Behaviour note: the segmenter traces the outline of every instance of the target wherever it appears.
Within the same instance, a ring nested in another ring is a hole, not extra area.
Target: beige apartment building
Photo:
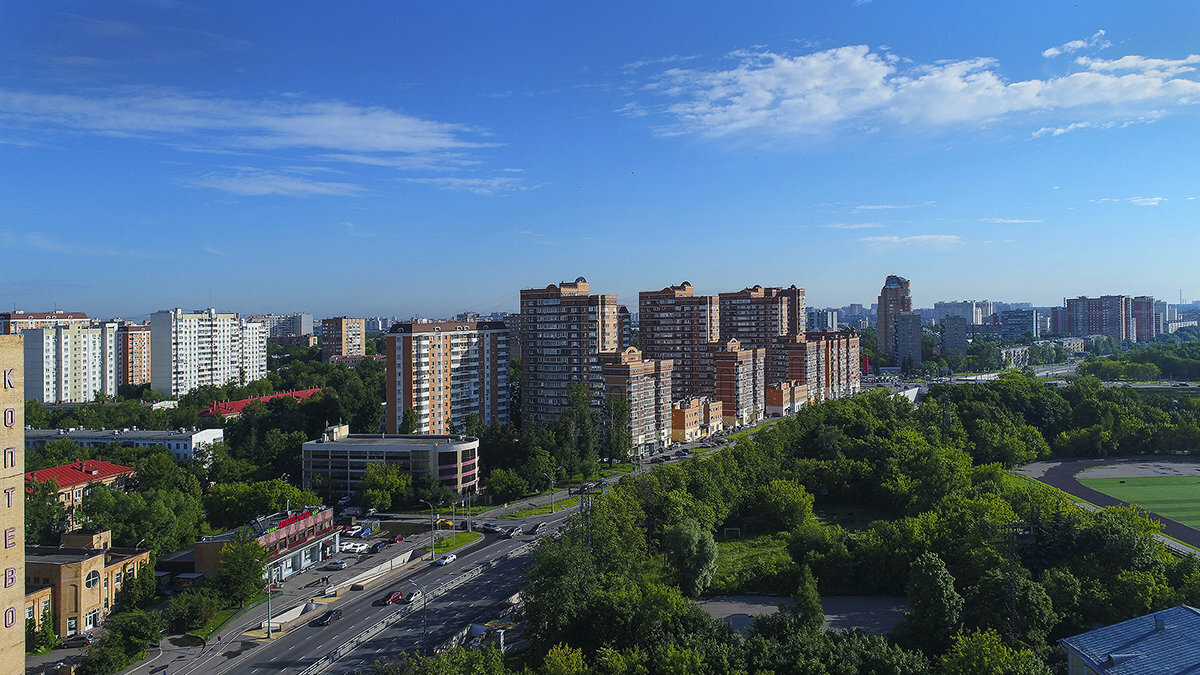
[[[709,345],[720,341],[720,313],[718,296],[696,296],[694,287],[686,280],[678,285],[667,287],[659,291],[647,291],[639,293],[639,341],[644,357],[651,359],[670,359],[673,363],[672,393],[675,397],[694,396],[711,389],[713,370]]]
[[[693,396],[673,402],[671,413],[671,441],[688,443],[710,436],[723,430],[724,426],[722,403],[705,396]]]
[[[520,292],[520,348],[522,367],[521,410],[526,422],[553,420],[566,405],[568,384],[575,381],[585,382],[592,390],[599,405],[602,380],[601,354],[616,354],[625,346],[620,308],[615,295],[590,295],[590,285],[584,277],[579,277],[573,282],[564,282],[541,289],[525,289]]]
[[[81,312],[65,312],[61,310],[55,310],[51,312],[27,312],[18,310],[18,311],[0,313],[0,335],[21,334],[24,330],[50,328],[58,326],[86,326],[90,323],[88,316]]]
[[[732,339],[724,343],[712,346],[715,374],[714,396],[722,402],[722,409],[725,427],[743,426],[762,420],[765,412],[765,349],[753,348],[742,348],[738,340]]]
[[[0,495],[0,528],[3,532],[3,546],[0,550],[0,567],[5,581],[0,588],[0,672],[15,673],[24,672],[25,623],[22,618],[25,603],[24,590],[20,582],[25,576],[25,541],[23,485],[25,444],[24,439],[23,342],[21,336],[0,335]]]
[[[416,410],[418,419],[417,434],[449,434],[472,413],[486,424],[507,422],[509,418],[508,381],[509,356],[508,329],[504,322],[474,321],[449,321],[443,322],[393,324],[387,337],[386,428],[391,433],[401,433],[404,409]]]
[[[652,360],[643,360],[641,351],[632,346],[617,354],[608,354],[603,357],[603,391],[605,397],[619,397],[628,400],[630,411],[629,426],[634,453],[639,453],[664,447],[670,443],[672,423],[672,361],[668,359]]]
[[[720,318],[720,340],[724,342],[736,338],[742,346],[749,348],[768,348],[779,336],[804,334],[807,319],[805,290],[793,285],[789,288],[767,287],[758,285],[739,291],[719,294]]]
[[[896,356],[899,350],[898,337],[898,323],[900,313],[912,312],[912,303],[909,280],[895,275],[889,275],[886,280],[878,298],[877,344],[879,351],[888,356]]]
[[[38,400],[48,404],[67,403],[85,403],[95,400],[97,394],[111,397],[117,395],[117,323],[107,323],[97,327],[89,327],[81,324],[61,325],[48,328],[23,328],[25,368],[25,397],[29,400]]]
[[[332,356],[360,356],[365,354],[366,321],[362,318],[341,317],[328,318],[321,320],[322,332],[321,336],[322,356],[323,361],[329,361]]]
[[[223,386],[231,382],[245,383],[266,377],[266,332],[263,324],[248,321],[235,313],[221,313],[212,308],[190,312],[176,308],[151,314],[151,383],[154,389],[165,396],[178,397],[200,386]]]
[[[822,332],[810,332],[805,336],[810,356],[807,360],[812,370],[806,379],[809,400],[814,402],[841,398],[856,395],[861,391],[861,353],[859,336],[854,331],[843,331],[837,332],[826,331]]]

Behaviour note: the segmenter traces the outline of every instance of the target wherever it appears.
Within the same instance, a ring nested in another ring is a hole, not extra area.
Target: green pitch
[[[1080,479],[1081,484],[1110,496],[1193,528],[1200,529],[1200,476],[1159,476],[1155,477]]]

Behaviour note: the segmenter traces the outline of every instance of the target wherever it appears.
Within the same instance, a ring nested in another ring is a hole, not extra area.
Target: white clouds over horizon
[[[1071,53],[1085,49],[1105,49],[1113,44],[1103,38],[1107,31],[1101,29],[1085,40],[1073,40],[1058,46],[1049,48],[1042,52],[1042,56],[1048,58],[1053,58],[1065,53]]]
[[[942,250],[959,246],[965,243],[960,235],[936,234],[925,234],[908,236],[886,235],[862,237],[857,240],[875,249],[889,249],[899,247],[909,247],[935,249]]]
[[[1042,116],[1070,111],[1075,117],[1090,116],[1074,124],[1095,124],[1200,103],[1200,84],[1194,75],[1200,54],[1174,60],[1131,55],[1109,60],[1087,57],[1076,58],[1065,75],[1011,82],[1003,76],[998,60],[981,57],[924,64],[912,63],[885,50],[874,50],[862,44],[797,55],[760,50],[735,51],[728,56],[737,63],[729,69],[670,68],[646,84],[643,89],[668,101],[658,109],[671,120],[658,130],[665,135],[698,134],[715,137],[752,132],[773,136],[815,136],[846,126],[873,133],[884,123],[938,128],[952,126],[981,126],[1021,114]]]

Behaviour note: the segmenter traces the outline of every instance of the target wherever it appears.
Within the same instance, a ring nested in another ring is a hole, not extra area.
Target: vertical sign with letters
[[[0,571],[0,672],[11,673],[24,672],[25,613],[24,608],[25,589],[24,556],[24,496],[23,487],[24,461],[24,394],[23,341],[20,335],[0,335],[0,494]]]

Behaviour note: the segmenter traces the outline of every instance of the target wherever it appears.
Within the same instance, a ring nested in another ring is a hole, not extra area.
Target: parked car
[[[90,645],[95,642],[95,636],[91,633],[80,633],[67,638],[64,642],[65,646],[70,647],[82,647]]]
[[[405,595],[403,591],[397,591],[392,593],[383,600],[383,605],[389,605],[397,603],[403,601]]]
[[[372,530],[368,527],[363,527],[356,533],[348,536],[360,538],[364,538],[371,534]]]
[[[376,543],[372,546],[370,550],[374,553],[378,553],[390,546],[392,542],[384,540]]]
[[[505,535],[508,538],[513,538],[517,536],[521,533],[521,526],[515,526],[510,528],[509,528]]]
[[[449,554],[445,554],[439,557],[434,563],[440,566],[444,566],[454,562],[457,558],[456,554],[450,553]]]
[[[675,455],[678,456],[685,456],[689,455],[689,452],[685,449],[680,449],[675,451]]]
[[[494,522],[485,522],[479,528],[484,531],[493,533],[502,531],[502,528]]]
[[[363,530],[362,526],[355,525],[347,528],[343,531],[343,534],[348,537],[352,537],[356,536]]]
[[[355,543],[351,545],[351,552],[358,554],[365,553],[370,550],[370,546],[364,543]]]
[[[325,565],[325,570],[340,570],[345,569],[348,565],[347,561],[343,559],[337,559],[339,560],[334,560]]]
[[[395,543],[402,542],[404,539],[404,535],[402,534],[397,534],[391,539]]]
[[[403,601],[406,603],[412,603],[422,598],[424,593],[418,589],[412,591],[405,595]]]
[[[338,609],[334,609],[327,612],[316,621],[317,625],[323,626],[327,626],[338,619],[342,618],[342,610]]]

